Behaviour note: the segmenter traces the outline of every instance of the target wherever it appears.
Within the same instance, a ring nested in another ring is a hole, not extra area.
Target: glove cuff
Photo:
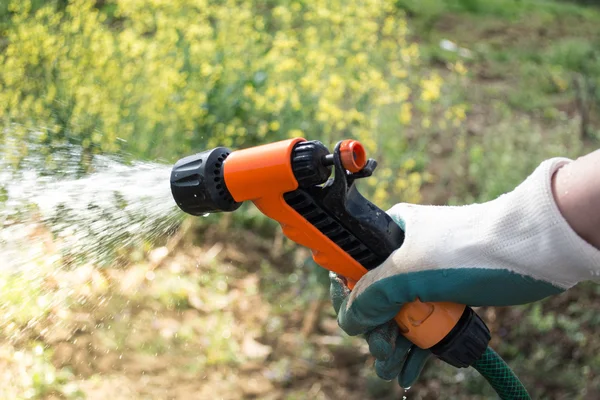
[[[457,207],[420,206],[400,204],[388,211],[395,219],[401,218],[406,228],[406,237],[403,247],[385,262],[396,265],[396,272],[413,272],[431,269],[456,268],[503,269],[543,281],[564,289],[570,288],[579,282],[591,279],[600,274],[600,251],[579,237],[560,213],[552,192],[552,176],[560,167],[572,161],[565,158],[552,158],[541,163],[531,175],[514,190],[490,202]]]
[[[572,161],[565,158],[553,158],[543,162],[530,177],[517,187],[513,193],[512,207],[521,209],[514,215],[521,220],[511,221],[513,229],[525,223],[532,226],[525,229],[517,229],[522,235],[524,256],[523,265],[534,265],[536,275],[553,284],[567,289],[582,281],[589,280],[600,274],[600,251],[582,238],[577,234],[562,215],[554,197],[552,187],[552,178],[557,170]],[[517,248],[516,244],[505,249]]]

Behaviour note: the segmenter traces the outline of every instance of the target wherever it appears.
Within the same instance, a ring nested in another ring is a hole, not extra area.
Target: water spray
[[[357,140],[346,140],[338,142],[332,154],[321,142],[296,138],[236,151],[220,147],[183,158],[176,163],[171,172],[171,191],[178,206],[185,212],[192,215],[236,211],[244,201],[252,201],[263,214],[279,222],[285,235],[293,241],[310,249],[317,264],[346,278],[350,290],[364,274],[378,266],[403,244],[404,232],[387,214],[360,194],[355,185],[355,181],[372,175],[377,166],[377,161],[367,158],[365,150]],[[402,334],[418,347],[429,350],[440,359],[458,368],[473,367],[489,382],[502,399],[530,399],[525,388],[503,360],[488,346],[491,336],[488,328],[472,308],[465,305],[447,302],[421,302],[417,300],[403,306],[395,318]]]
[[[44,174],[42,162],[34,155],[33,159],[24,159],[21,169],[15,169],[0,160],[0,260],[0,272],[17,273],[28,271],[37,272],[39,261],[50,261],[44,248],[38,248],[42,241],[38,235],[42,229],[52,236],[53,245],[61,256],[56,260],[56,267],[66,267],[86,262],[98,265],[112,265],[118,252],[123,252],[123,249],[139,247],[144,240],[152,240],[174,230],[180,221],[175,203],[165,182],[170,173],[170,167],[158,163],[136,162],[129,165],[116,158],[97,156],[93,163],[94,172],[80,178],[76,173],[77,165],[63,164],[60,170],[64,175]],[[72,146],[57,155],[66,160],[77,159],[79,149]]]

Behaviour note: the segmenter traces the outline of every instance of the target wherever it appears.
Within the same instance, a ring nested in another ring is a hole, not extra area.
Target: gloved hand
[[[404,303],[419,299],[424,302],[437,301],[448,301],[475,306],[503,306],[529,303],[561,292],[584,280],[592,278],[600,272],[600,252],[577,235],[562,216],[552,195],[551,178],[555,171],[570,160],[557,158],[544,162],[515,190],[490,202],[459,207],[427,206],[399,204],[387,212],[403,229],[406,235],[404,244],[381,265],[363,276],[349,294],[341,279],[333,274],[331,278],[331,295],[341,328],[350,335],[366,334],[370,350],[377,360],[375,367],[379,377],[389,380],[398,377],[401,387],[410,386],[418,376],[429,355],[430,351],[417,348],[400,335],[393,319]]]
[[[395,321],[389,321],[365,332],[365,338],[368,343],[371,354],[376,358],[375,369],[378,376],[383,379],[389,381],[397,378],[400,385],[405,388],[410,387],[417,378],[432,353],[428,350],[421,349],[412,344],[408,339],[399,334],[399,330]],[[346,285],[345,279],[330,271],[330,293],[335,312],[339,313],[341,307],[350,292]]]

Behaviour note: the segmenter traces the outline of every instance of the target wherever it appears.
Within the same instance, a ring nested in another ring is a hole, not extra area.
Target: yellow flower
[[[258,135],[261,137],[265,136],[268,131],[268,124],[264,122],[261,122],[258,127]]]
[[[245,97],[251,98],[255,91],[253,86],[249,84],[248,84],[244,86],[243,93]]]
[[[425,101],[434,101],[439,99],[441,86],[443,82],[440,76],[436,74],[432,74],[434,75],[429,79],[425,79],[421,81],[422,92],[421,95],[421,99]]]
[[[271,121],[269,125],[269,129],[272,131],[276,131],[280,129],[280,123],[277,121]]]
[[[401,105],[399,117],[400,122],[404,125],[408,125],[410,122],[412,118],[412,104],[406,102]]]
[[[417,172],[413,172],[409,174],[408,178],[409,182],[415,185],[420,185],[422,181],[421,175]]]
[[[413,158],[409,158],[403,163],[402,168],[408,171],[410,171],[415,168],[416,164],[415,160]]]
[[[453,70],[461,75],[465,75],[467,72],[467,70],[462,61],[458,61],[454,64],[453,69]]]
[[[465,118],[466,120],[466,107],[464,104],[460,104],[452,107],[452,112],[456,120],[460,121],[459,122],[464,120]]]
[[[409,185],[409,182],[405,179],[398,179],[397,181],[396,179],[395,187],[397,191],[402,191],[406,189]]]

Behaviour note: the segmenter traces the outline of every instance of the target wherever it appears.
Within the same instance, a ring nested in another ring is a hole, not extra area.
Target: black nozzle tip
[[[172,194],[178,206],[185,212],[192,215],[202,215],[208,213],[233,211],[240,207],[241,203],[235,201],[226,186],[223,173],[224,162],[231,152],[228,148],[219,147],[214,149],[195,154],[181,159],[175,164],[172,170],[170,180]]]

